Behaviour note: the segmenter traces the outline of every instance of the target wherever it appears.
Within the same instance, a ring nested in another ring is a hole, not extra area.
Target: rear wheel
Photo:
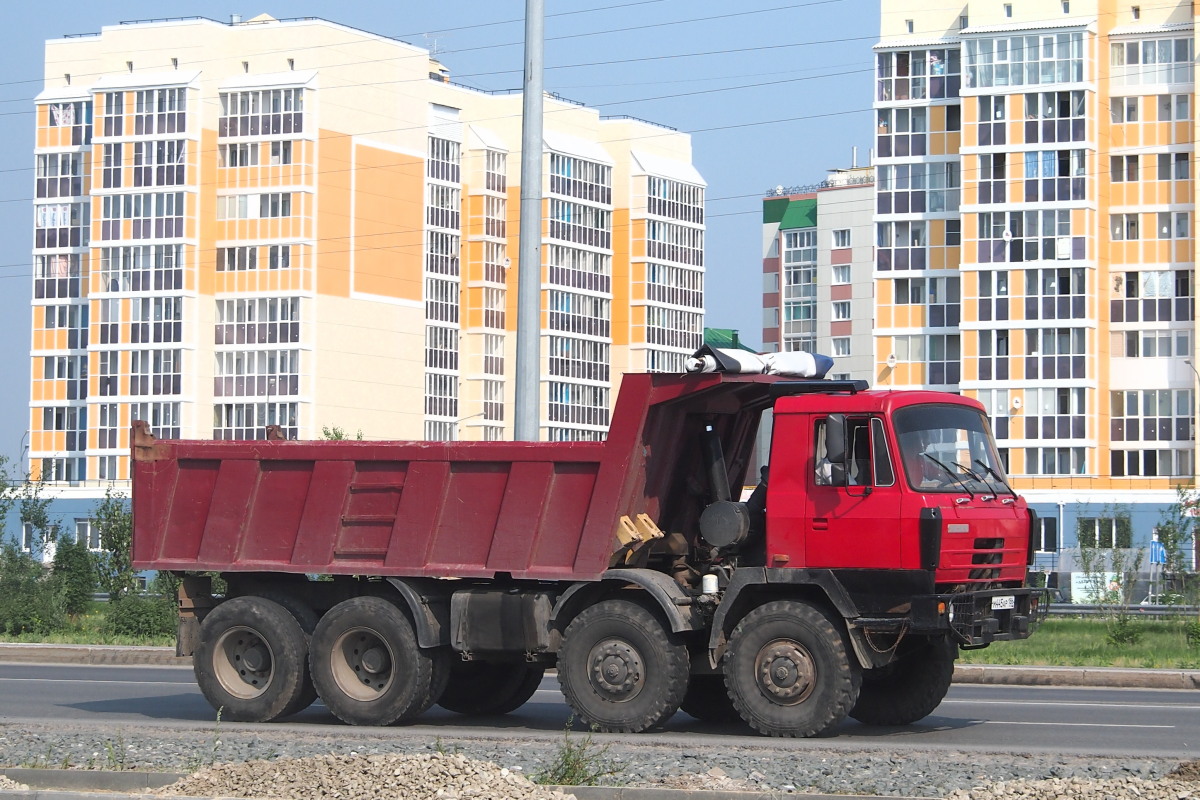
[[[307,648],[319,618],[316,612],[306,603],[287,590],[266,589],[257,595],[277,603],[289,612],[297,621],[305,635],[305,648],[302,692],[288,707],[281,716],[289,716],[303,710],[311,705],[317,699],[317,693],[312,681],[308,663]]]
[[[957,652],[954,644],[945,640],[937,640],[922,644],[887,666],[865,672],[858,700],[850,712],[852,718],[869,725],[906,725],[928,716],[943,700],[951,684]]]
[[[530,699],[540,684],[544,673],[543,668],[515,662],[461,661],[452,663],[449,669],[449,681],[437,704],[448,710],[465,715],[493,715],[506,714],[517,709]]]
[[[201,625],[201,639],[193,658],[193,667],[197,682],[206,699],[228,720],[249,722],[271,721],[294,712],[305,697],[307,638],[296,619],[281,605],[265,598],[245,596],[224,601],[208,614]]]
[[[686,691],[689,667],[687,647],[645,607],[629,600],[613,599],[601,602],[584,610],[566,629],[558,659],[559,680],[567,702],[582,722],[605,732],[639,732],[658,725],[675,713]]]
[[[739,721],[740,717],[729,696],[723,676],[718,674],[700,674],[691,676],[686,694],[680,705],[680,710],[701,721],[725,723]]]
[[[447,662],[444,652],[420,649],[410,620],[396,605],[377,597],[357,597],[340,603],[324,615],[316,626],[310,646],[310,666],[314,684],[323,702],[336,717],[350,724],[382,726],[413,719],[427,709],[445,684]]]
[[[840,628],[824,611],[807,603],[796,601],[772,601],[755,609],[739,622],[730,637],[725,678],[734,707],[746,722],[763,734],[784,737],[810,737],[827,733],[843,720],[857,699],[862,674],[856,661],[851,660],[846,639]]]

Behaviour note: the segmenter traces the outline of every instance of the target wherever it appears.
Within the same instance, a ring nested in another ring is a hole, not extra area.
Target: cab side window
[[[891,486],[895,484],[895,475],[882,420],[874,417],[871,421],[872,443],[872,449],[874,465],[875,485],[880,486]]]

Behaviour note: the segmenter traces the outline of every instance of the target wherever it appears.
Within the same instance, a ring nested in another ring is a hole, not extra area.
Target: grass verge
[[[983,650],[965,651],[960,654],[960,663],[1037,666],[1109,667],[1172,669],[1200,669],[1200,649],[1189,645],[1186,625],[1191,619],[1154,619],[1133,617],[1130,624],[1137,626],[1141,634],[1137,641],[1115,644],[1109,641],[1109,628],[1102,620],[1062,618],[1050,618],[1027,640],[995,643]]]

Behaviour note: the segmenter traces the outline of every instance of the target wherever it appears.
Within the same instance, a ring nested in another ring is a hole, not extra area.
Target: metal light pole
[[[540,245],[542,221],[542,164],[543,144],[544,0],[526,0],[525,53],[523,93],[521,187],[519,241],[514,440],[535,441],[540,438],[539,412],[541,307],[541,266]]]

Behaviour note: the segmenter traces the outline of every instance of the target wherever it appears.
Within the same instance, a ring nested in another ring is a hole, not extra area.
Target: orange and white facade
[[[290,438],[316,438],[334,427],[372,439],[499,439],[510,437],[517,276],[521,97],[455,86],[424,48],[317,19],[277,21],[266,16],[232,24],[200,19],[125,24],[46,43],[46,87],[36,99],[37,127],[30,460],[35,476],[75,484],[126,480],[130,420],[146,419],[159,437],[262,438],[266,424],[279,424]],[[633,370],[676,370],[703,339],[704,181],[691,164],[690,137],[637,119],[602,119],[594,109],[547,97],[543,164],[541,425],[543,439],[598,438],[605,430],[621,373]]]
[[[1097,522],[1100,543],[1119,541],[1103,523],[1117,505],[1131,508],[1136,536],[1147,542],[1159,511],[1175,501],[1175,486],[1195,486],[1196,353],[1195,328],[1195,145],[1197,126],[1194,59],[1195,8],[1191,2],[1141,3],[1136,0],[1000,0],[937,8],[916,0],[883,0],[876,64],[876,382],[899,387],[933,386],[977,397],[988,407],[1008,471],[1031,501],[1042,502],[1043,525],[1063,529],[1045,539],[1047,553]]]

